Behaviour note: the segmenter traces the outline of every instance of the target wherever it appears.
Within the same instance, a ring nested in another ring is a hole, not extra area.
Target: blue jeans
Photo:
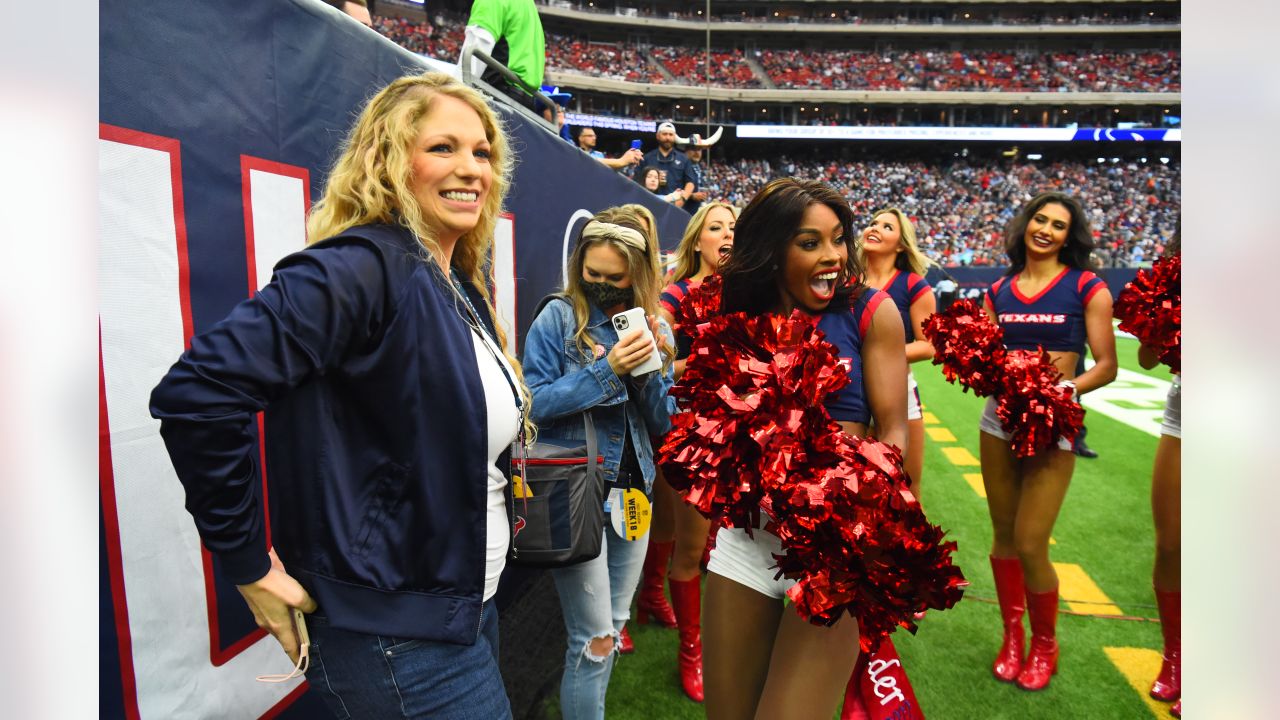
[[[647,535],[630,542],[621,539],[606,519],[601,553],[597,558],[577,565],[550,570],[560,599],[568,638],[565,666],[560,692],[561,710],[564,720],[598,720],[604,717],[606,692],[617,649],[618,635],[629,616],[631,602],[638,584],[647,547]],[[602,657],[591,653],[590,643],[594,639],[609,636],[614,638],[614,651]]]
[[[448,718],[460,720],[487,720],[511,717],[511,710],[498,666],[498,612],[492,600],[483,604],[479,639],[471,646],[366,634],[333,628],[325,617],[315,614],[307,617],[311,646],[307,680],[323,698],[337,720],[372,718]]]

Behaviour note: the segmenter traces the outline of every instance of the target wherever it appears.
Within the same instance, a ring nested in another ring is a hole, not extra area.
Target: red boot
[[[700,591],[701,576],[696,576],[690,579],[682,581],[671,579],[669,583],[679,630],[678,670],[684,691],[688,697],[696,702],[702,702],[704,698],[702,668],[702,647],[700,633]]]
[[[1150,690],[1151,697],[1163,701],[1171,701],[1180,698],[1180,591],[1162,591],[1156,587],[1155,591],[1162,628],[1162,633],[1164,642],[1162,667]]]
[[[658,624],[668,628],[675,628],[677,623],[675,615],[663,592],[663,581],[666,576],[668,564],[674,547],[674,542],[658,542],[650,541],[647,548],[637,600],[636,621],[641,624],[647,624],[651,618]]]
[[[867,658],[865,652],[859,656],[847,685],[840,720],[871,720],[861,693],[861,679],[866,670]]]
[[[1057,588],[1050,591],[1041,593],[1027,591],[1026,594],[1031,626],[1031,638],[1030,649],[1023,667],[1017,678],[1017,685],[1024,690],[1040,690],[1048,685],[1052,675],[1056,674],[1059,649],[1055,634],[1059,595]]]
[[[1022,620],[1025,609],[1024,581],[1021,563],[1018,558],[1003,558],[990,556],[1004,631],[1003,643],[991,670],[996,678],[1005,682],[1013,682],[1023,668],[1025,638]]]
[[[629,654],[634,653],[635,649],[633,642],[624,623],[624,625],[619,634],[619,641],[618,650],[620,654]]]

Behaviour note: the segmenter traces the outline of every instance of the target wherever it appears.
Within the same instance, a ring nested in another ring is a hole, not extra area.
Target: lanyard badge
[[[609,512],[611,523],[616,534],[625,541],[633,541],[643,536],[648,532],[651,520],[651,506],[649,500],[641,490],[634,488],[614,488],[610,490],[606,508]]]

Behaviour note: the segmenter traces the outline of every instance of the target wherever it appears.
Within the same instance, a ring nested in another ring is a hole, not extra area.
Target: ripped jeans
[[[629,617],[631,601],[638,584],[647,547],[648,534],[631,542],[621,539],[606,519],[601,553],[597,558],[577,565],[550,570],[560,599],[568,638],[565,667],[560,692],[561,712],[565,720],[599,720],[604,717],[606,692],[617,649],[618,634]],[[614,637],[614,652],[603,657],[593,656],[590,645],[594,638]]]

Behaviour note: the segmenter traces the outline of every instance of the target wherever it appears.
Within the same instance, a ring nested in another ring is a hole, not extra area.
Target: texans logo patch
[[[513,528],[513,537],[518,536],[519,532],[526,526],[526,520],[521,516],[516,516],[515,521]]]

